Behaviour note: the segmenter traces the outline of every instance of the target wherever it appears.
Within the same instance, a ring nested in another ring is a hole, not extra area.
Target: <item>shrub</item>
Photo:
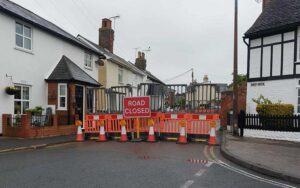
[[[292,116],[294,112],[294,106],[291,104],[282,104],[278,103],[276,104],[257,104],[256,111],[257,111],[259,115],[272,116]]]
[[[36,106],[35,108],[31,109],[27,109],[26,112],[31,112],[33,116],[34,115],[42,115],[42,113],[44,110],[45,109],[40,106]]]

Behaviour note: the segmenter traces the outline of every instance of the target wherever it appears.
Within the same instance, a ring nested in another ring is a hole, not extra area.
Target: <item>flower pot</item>
[[[13,87],[6,87],[5,92],[9,95],[14,95],[16,93],[16,89]]]

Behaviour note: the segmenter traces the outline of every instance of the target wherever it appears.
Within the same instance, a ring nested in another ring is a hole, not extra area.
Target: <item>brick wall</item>
[[[57,115],[52,116],[53,121],[52,126],[38,127],[33,127],[30,122],[30,115],[29,113],[21,116],[21,125],[19,126],[12,126],[12,115],[8,114],[3,114],[2,116],[3,130],[3,136],[13,137],[30,138],[35,138],[50,137],[55,136],[68,135],[75,134],[77,129],[75,125],[58,125],[57,116]]]
[[[221,124],[222,126],[226,126],[227,124],[227,114],[232,108],[232,96],[233,92],[231,91],[224,91],[226,92],[222,92],[221,107]],[[241,110],[246,110],[247,89],[247,83],[245,82],[240,85],[238,89],[238,112]]]

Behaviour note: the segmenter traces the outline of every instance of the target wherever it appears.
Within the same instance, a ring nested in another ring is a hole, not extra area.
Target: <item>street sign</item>
[[[125,97],[123,103],[124,108],[123,111],[124,117],[145,117],[149,117],[151,116],[150,103],[150,97],[148,96],[144,97]]]

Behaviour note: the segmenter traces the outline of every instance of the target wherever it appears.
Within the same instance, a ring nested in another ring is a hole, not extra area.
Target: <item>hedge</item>
[[[257,111],[259,115],[272,116],[289,116],[293,115],[294,111],[294,106],[291,104],[258,104],[256,108],[256,112]]]

